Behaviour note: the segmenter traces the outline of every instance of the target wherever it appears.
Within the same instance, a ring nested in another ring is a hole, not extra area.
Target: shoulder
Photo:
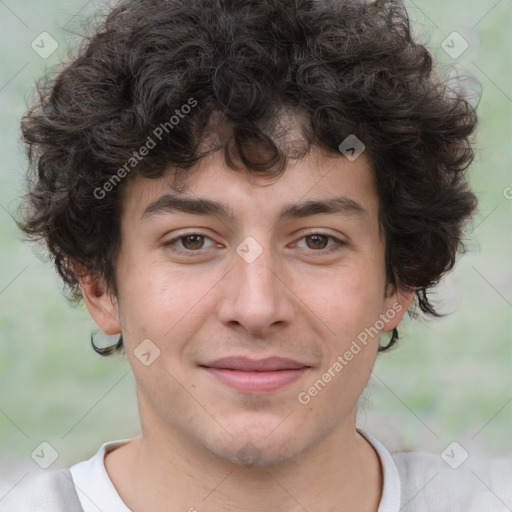
[[[1,489],[0,512],[83,512],[68,468],[58,470],[46,470],[29,472],[16,484],[10,488],[4,481],[1,485]]]
[[[493,512],[510,511],[512,506],[512,458],[498,457],[487,458],[477,457],[468,457],[464,454],[452,450],[442,457],[441,454],[425,452],[399,452],[391,454],[401,478],[402,512],[445,512],[479,512],[483,510],[492,510]]]

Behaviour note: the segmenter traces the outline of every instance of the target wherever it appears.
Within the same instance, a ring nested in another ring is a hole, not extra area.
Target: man
[[[311,1],[146,0],[120,2],[79,53],[48,86],[21,123],[36,174],[25,196],[30,209],[20,226],[29,237],[44,239],[73,298],[82,297],[94,321],[107,334],[121,336],[116,346],[97,350],[105,355],[125,349],[136,380],[142,436],[104,444],[95,456],[64,471],[46,473],[10,494],[0,510],[165,511],[376,511],[507,510],[508,464],[486,474],[490,493],[471,484],[469,470],[455,472],[436,455],[390,453],[376,438],[356,428],[357,403],[372,371],[382,333],[391,335],[387,347],[397,342],[399,321],[411,306],[436,316],[427,292],[454,265],[466,222],[475,210],[476,201],[463,176],[473,157],[470,140],[477,122],[471,105],[436,81],[429,51],[411,38],[407,14],[399,1]]]

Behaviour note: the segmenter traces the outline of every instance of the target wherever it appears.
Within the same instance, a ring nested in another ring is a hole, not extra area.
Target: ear
[[[83,266],[77,263],[73,263],[73,269],[81,291],[86,306],[92,318],[99,328],[109,335],[120,334],[121,330],[119,319],[119,313],[117,300],[115,296],[111,294],[106,285],[104,279],[95,276]]]
[[[415,291],[402,291],[398,286],[397,289],[392,289],[386,296],[384,304],[383,317],[385,324],[384,328],[381,330],[384,332],[389,332],[396,328],[413,301],[415,295]]]

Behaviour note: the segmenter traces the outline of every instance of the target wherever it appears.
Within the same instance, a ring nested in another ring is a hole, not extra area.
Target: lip
[[[226,357],[201,366],[216,379],[225,385],[243,393],[262,393],[275,391],[286,386],[297,380],[306,373],[310,366],[290,359],[275,357],[257,360],[244,357]]]
[[[248,372],[266,372],[282,370],[294,370],[309,367],[307,364],[286,358],[276,357],[270,357],[258,360],[245,357],[224,357],[203,365],[201,365],[209,368],[233,370]]]

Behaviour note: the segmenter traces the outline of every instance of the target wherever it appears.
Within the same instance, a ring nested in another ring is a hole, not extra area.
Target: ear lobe
[[[121,333],[121,328],[119,318],[118,304],[116,298],[110,292],[103,278],[94,275],[82,265],[77,263],[73,263],[73,269],[81,291],[84,302],[92,318],[99,328],[109,335],[112,335]]]
[[[413,301],[415,294],[415,290],[409,291],[403,291],[398,289],[386,297],[385,302],[385,307],[383,313],[383,317],[385,324],[382,332],[389,332],[396,328],[400,322]]]

